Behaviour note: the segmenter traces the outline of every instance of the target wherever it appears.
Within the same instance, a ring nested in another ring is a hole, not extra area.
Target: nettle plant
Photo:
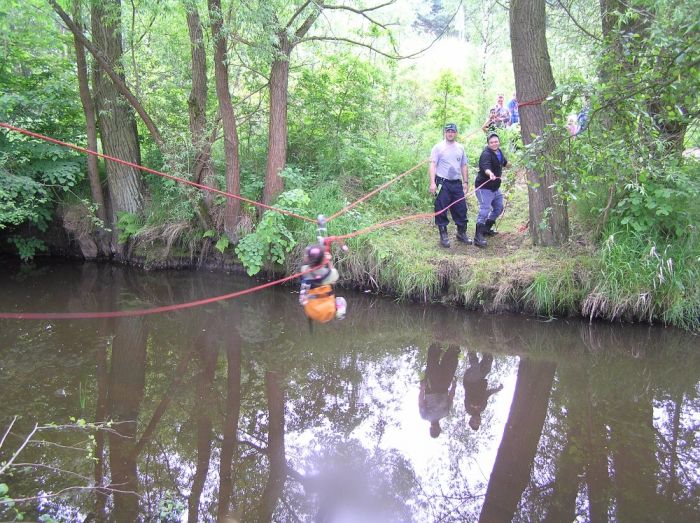
[[[274,211],[266,211],[254,231],[242,238],[236,247],[235,252],[246,269],[247,273],[252,276],[258,273],[268,261],[278,264],[283,264],[287,256],[297,244],[294,232],[304,223],[295,218],[284,215]],[[292,189],[281,194],[274,207],[300,214],[305,214],[310,202],[309,196],[301,189]]]

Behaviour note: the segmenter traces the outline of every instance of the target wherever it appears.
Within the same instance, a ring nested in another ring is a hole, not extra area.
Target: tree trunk
[[[268,136],[268,151],[265,181],[262,202],[270,205],[274,200],[284,189],[284,180],[279,174],[284,169],[286,161],[288,131],[287,126],[288,85],[289,73],[289,61],[292,48],[285,33],[280,34],[279,55],[272,64],[269,84],[270,100],[270,110]]]
[[[516,90],[521,101],[520,112],[521,134],[525,145],[531,144],[533,137],[540,136],[547,125],[552,124],[552,114],[542,103],[527,104],[527,102],[540,100],[549,95],[555,87],[547,46],[545,16],[545,0],[512,0],[510,10],[510,28],[511,44]],[[550,246],[563,244],[568,238],[569,232],[568,214],[566,202],[556,194],[554,184],[559,180],[554,172],[545,168],[544,172],[539,173],[531,170],[527,171],[528,183],[530,232],[534,245]]]
[[[277,32],[277,54],[271,66],[271,71],[269,83],[270,103],[270,112],[268,134],[268,153],[264,188],[263,193],[263,203],[270,204],[284,189],[284,181],[279,173],[284,169],[286,161],[288,130],[287,124],[289,65],[292,50],[299,41],[311,28],[320,15],[323,8],[323,1],[313,4],[312,11],[297,28],[291,40],[288,33],[295,17],[302,11],[297,12],[287,24],[281,25],[282,29]],[[275,23],[279,26],[279,21],[275,18]]]
[[[222,120],[224,141],[224,151],[226,166],[226,191],[239,196],[240,173],[239,156],[239,146],[237,126],[229,89],[227,58],[227,41],[223,29],[223,19],[220,0],[208,0],[208,6],[215,48],[214,61],[216,91]],[[239,220],[240,206],[240,201],[229,197],[226,204],[224,220],[224,230],[231,241],[236,241],[236,228]]]
[[[519,501],[528,483],[545,419],[556,366],[553,362],[532,360],[524,357],[519,365],[516,387],[509,415],[502,439],[490,477],[479,521],[483,523],[504,523],[512,521]]]
[[[211,144],[207,136],[205,136],[206,124],[207,87],[206,54],[204,44],[202,27],[196,4],[192,2],[186,6],[187,12],[187,23],[189,32],[191,53],[192,86],[188,101],[190,130],[192,143],[195,153],[192,178],[196,182],[211,186],[213,175],[211,163]],[[214,194],[208,191],[203,191],[203,196],[205,208],[200,210],[203,219],[207,224],[211,221],[209,217]]]
[[[135,119],[132,110],[102,69],[96,67],[94,82],[99,126],[105,154],[140,165],[141,158]],[[144,190],[141,175],[138,169],[110,161],[105,164],[112,203],[113,223],[116,223],[116,215],[119,211],[142,215],[145,209]],[[120,0],[108,0],[104,2],[92,2],[91,7],[92,30],[94,40],[111,64],[119,64],[122,57]],[[113,249],[118,250],[116,245],[118,233],[114,227],[113,240]]]
[[[95,110],[89,87],[88,71],[84,47],[74,34],[74,44],[76,55],[76,64],[80,98],[86,121],[87,145],[88,150],[97,152],[97,130]],[[98,160],[96,155],[87,155],[87,170],[93,203],[96,205],[96,215],[103,223],[105,227],[111,227],[112,223],[108,222],[99,174]],[[74,19],[78,27],[82,30],[80,7],[80,2],[74,2]],[[102,247],[98,242],[98,248],[102,252]]]

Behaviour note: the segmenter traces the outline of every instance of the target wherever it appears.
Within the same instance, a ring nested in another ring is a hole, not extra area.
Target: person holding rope
[[[450,208],[452,218],[457,227],[457,240],[469,245],[473,244],[467,235],[467,207],[465,197],[465,193],[468,186],[468,163],[465,151],[462,145],[456,142],[457,126],[453,123],[448,123],[444,128],[444,134],[445,140],[435,145],[431,151],[429,172],[430,180],[430,193],[436,195],[434,206],[435,212],[442,210],[454,203]],[[447,231],[449,221],[446,210],[435,216],[435,222],[439,231],[440,245],[445,248],[450,248],[450,243]]]
[[[487,145],[481,154],[479,161],[479,171],[475,181],[475,187],[479,187],[475,192],[479,206],[474,243],[478,247],[483,248],[487,246],[486,236],[492,236],[498,234],[492,228],[503,210],[503,195],[500,190],[502,170],[509,163],[500,148],[500,140],[498,134],[490,133],[487,138]]]

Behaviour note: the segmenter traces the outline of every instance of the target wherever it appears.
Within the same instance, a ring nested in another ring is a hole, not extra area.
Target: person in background
[[[419,404],[419,411],[422,418],[430,422],[430,434],[432,438],[436,438],[441,434],[440,420],[448,415],[452,407],[456,388],[455,373],[458,365],[459,347],[450,344],[445,351],[438,343],[432,343],[429,347],[425,374],[420,383]]]
[[[519,123],[519,115],[518,102],[515,91],[512,96],[512,99],[508,102],[507,107],[510,114],[510,125],[513,125]]]
[[[482,126],[482,130],[488,134],[496,131],[496,111],[493,107],[489,112],[489,116],[488,117]]]
[[[481,422],[481,415],[487,406],[488,398],[493,394],[503,389],[503,385],[499,384],[496,388],[488,389],[488,385],[486,377],[491,370],[493,362],[493,355],[489,353],[483,353],[480,361],[476,352],[468,351],[468,366],[465,371],[463,378],[463,384],[465,392],[464,402],[466,413],[470,416],[469,423],[470,427],[475,431],[479,429]]]
[[[587,97],[584,97],[584,101],[583,106],[581,110],[577,116],[577,134],[581,132],[586,130],[588,124],[590,105],[590,103]]]
[[[576,114],[572,114],[568,116],[568,117],[566,126],[570,136],[572,137],[577,135],[579,131],[579,127]]]
[[[482,152],[479,161],[479,171],[475,181],[475,194],[479,204],[474,245],[482,248],[487,246],[485,236],[492,236],[497,234],[492,228],[496,220],[503,211],[503,195],[500,190],[502,170],[509,163],[500,148],[500,139],[496,133],[490,133],[487,138],[487,145]]]
[[[510,114],[508,110],[504,105],[504,95],[499,93],[496,104],[493,108],[496,115],[495,124],[497,128],[502,128],[507,127],[510,123],[511,118]]]
[[[431,151],[429,172],[430,182],[429,191],[436,196],[434,205],[435,213],[454,203],[450,208],[451,216],[457,227],[457,240],[469,245],[473,244],[466,231],[467,223],[467,206],[465,198],[465,193],[468,187],[468,163],[465,151],[462,145],[456,142],[457,126],[453,123],[448,123],[444,129],[445,140],[435,145]],[[446,210],[435,216],[435,222],[439,231],[440,245],[445,248],[450,248],[450,243],[447,231],[448,219]]]

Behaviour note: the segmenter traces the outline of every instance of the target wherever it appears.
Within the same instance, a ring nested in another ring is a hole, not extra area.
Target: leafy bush
[[[240,240],[235,251],[250,276],[258,273],[267,261],[283,265],[286,256],[297,244],[294,234],[295,227],[298,227],[298,219],[268,210],[263,215],[255,230]],[[301,189],[292,189],[281,194],[275,203],[275,207],[303,215],[306,211],[311,198]]]

